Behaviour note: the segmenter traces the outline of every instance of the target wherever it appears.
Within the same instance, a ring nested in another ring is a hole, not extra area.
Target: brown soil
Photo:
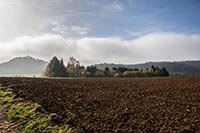
[[[0,78],[0,83],[5,86],[9,86],[14,89],[14,92],[20,97],[37,102],[47,111],[56,113],[57,115],[54,119],[54,123],[66,123],[72,126],[75,132],[155,132],[178,132],[183,133],[192,132],[200,132],[200,77],[168,77],[166,78],[110,78],[88,79],[61,79],[17,78]]]
[[[7,119],[5,111],[3,110],[3,106],[0,105],[0,133],[19,133],[18,128],[17,130],[17,125],[16,124],[9,121]]]

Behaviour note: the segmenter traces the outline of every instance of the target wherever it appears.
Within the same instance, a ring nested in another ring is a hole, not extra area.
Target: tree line
[[[156,67],[153,64],[151,67],[139,70],[140,69],[134,68],[134,69],[123,67],[114,67],[110,69],[111,68],[105,67],[104,69],[100,69],[93,65],[85,67],[82,65],[80,65],[80,63],[76,58],[72,57],[70,57],[68,61],[67,66],[65,66],[62,59],[60,61],[57,57],[53,57],[48,64],[45,71],[45,76],[50,77],[146,77],[165,76],[169,76],[169,73],[165,67],[160,68]]]

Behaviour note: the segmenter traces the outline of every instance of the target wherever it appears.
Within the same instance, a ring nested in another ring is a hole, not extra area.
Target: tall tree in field
[[[57,57],[53,57],[53,58],[47,66],[47,68],[46,66],[45,76],[50,77],[65,77],[66,76],[65,67],[62,60],[60,62]]]
[[[81,66],[79,61],[75,58],[74,57],[70,57],[68,61],[68,63],[66,69],[66,70],[70,77],[80,77],[82,72],[84,71],[84,66]]]
[[[107,67],[105,67],[104,72],[105,76],[107,77],[111,77],[111,72],[109,68]]]
[[[159,76],[169,76],[169,73],[165,67],[162,67],[161,71],[161,75]]]
[[[59,72],[61,77],[66,77],[67,75],[65,68],[65,66],[63,62],[63,59],[61,59],[59,67]]]
[[[89,72],[91,75],[91,77],[94,77],[97,70],[97,67],[92,65],[93,66],[89,66],[86,68],[86,72]]]

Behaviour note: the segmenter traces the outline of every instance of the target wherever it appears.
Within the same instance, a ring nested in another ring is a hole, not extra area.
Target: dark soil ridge
[[[184,133],[188,132],[191,133],[200,132],[200,77],[168,77],[166,78],[108,78],[86,79],[67,79],[23,78],[0,78],[0,83],[5,86],[11,85],[16,95],[23,98],[39,103],[46,111],[57,114],[54,120],[58,123],[68,123],[77,132],[122,132],[126,133],[131,132],[175,132]]]

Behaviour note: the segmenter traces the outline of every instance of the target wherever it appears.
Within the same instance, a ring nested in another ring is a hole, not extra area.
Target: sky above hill
[[[200,0],[0,0],[0,62],[6,61],[14,57],[28,55],[47,60],[49,60],[55,55],[67,61],[70,56],[74,56],[83,64],[90,64],[103,62],[124,63],[138,63],[152,61],[167,61],[190,60],[196,60],[200,59],[200,4]]]

